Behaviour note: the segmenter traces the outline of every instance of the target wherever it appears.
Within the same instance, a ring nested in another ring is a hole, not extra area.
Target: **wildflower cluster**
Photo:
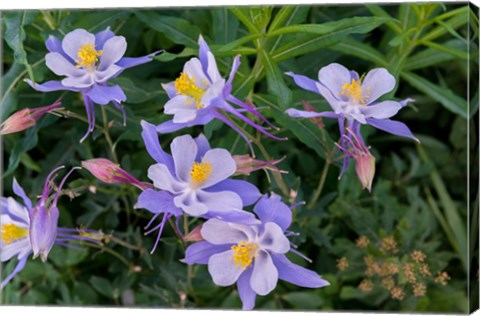
[[[235,56],[227,79],[221,75],[214,56],[204,38],[200,35],[198,56],[187,61],[175,79],[162,85],[168,97],[162,112],[172,118],[158,125],[143,120],[139,122],[144,146],[154,162],[144,170],[150,182],[140,180],[107,158],[94,158],[82,161],[80,165],[103,183],[132,185],[141,191],[133,208],[146,210],[152,216],[145,228],[145,235],[157,233],[151,255],[157,250],[165,226],[169,224],[186,247],[183,263],[189,265],[206,265],[212,280],[218,286],[236,285],[244,309],[253,309],[257,295],[269,295],[281,280],[301,287],[320,288],[330,284],[316,272],[293,263],[287,255],[294,254],[308,260],[288,238],[298,234],[289,230],[293,220],[293,209],[302,203],[295,203],[298,191],[287,187],[285,195],[293,205],[287,205],[279,194],[262,192],[250,182],[232,178],[261,170],[274,172],[278,175],[288,172],[276,166],[285,158],[261,160],[256,158],[251,137],[238,122],[274,140],[283,141],[288,140],[275,134],[280,131],[249,101],[243,101],[232,94],[232,85],[240,65],[240,56]],[[396,83],[394,77],[384,68],[373,69],[364,77],[334,62],[320,69],[318,82],[298,74],[286,73],[302,88],[321,95],[332,106],[332,111],[317,113],[310,104],[304,103],[305,112],[289,108],[287,115],[312,119],[319,128],[324,128],[322,117],[337,119],[340,129],[340,138],[335,147],[344,154],[342,176],[351,159],[355,159],[357,175],[363,187],[371,191],[375,170],[375,158],[360,134],[361,125],[369,125],[396,135],[416,139],[405,124],[389,119],[412,100],[396,101],[377,101],[381,96],[391,91]],[[125,126],[126,113],[122,105],[127,99],[122,87],[110,82],[126,69],[150,62],[157,52],[138,58],[124,57],[127,47],[126,39],[108,29],[94,34],[80,28],[67,33],[62,40],[51,35],[46,42],[47,52],[45,59],[47,67],[63,79],[40,84],[25,80],[33,89],[43,92],[66,90],[80,93],[85,105],[88,128],[80,143],[95,129],[95,104],[104,105],[111,103],[122,112]],[[2,198],[1,245],[1,262],[17,257],[17,268],[1,282],[2,288],[24,267],[30,254],[45,261],[54,244],[68,246],[74,242],[101,244],[108,243],[113,237],[100,231],[58,227],[59,210],[56,206],[67,178],[77,167],[73,168],[61,181],[52,197],[55,188],[53,180],[60,167],[48,174],[39,200],[34,206],[15,179],[13,185],[14,193],[23,200],[23,205],[11,198]],[[373,244],[365,235],[356,240],[357,247],[365,252],[363,260],[365,278],[358,286],[361,291],[369,292],[379,288],[389,291],[391,298],[401,300],[410,293],[418,297],[426,295],[426,285],[432,278],[426,255],[417,250],[407,255],[401,252],[397,241],[391,235]],[[165,134],[208,123],[217,120],[229,126],[246,141],[251,151],[250,155],[234,155],[224,148],[212,148],[205,134],[175,136],[172,141]],[[63,110],[58,100],[52,105],[18,111],[2,124],[0,134],[4,135],[24,130],[34,125],[42,115]],[[337,260],[337,268],[344,273],[357,264],[345,256]],[[433,282],[445,285],[449,278],[445,272],[439,272]],[[188,218],[194,218],[196,225],[190,232]],[[380,250],[371,255],[370,249],[376,245]],[[185,228],[181,229],[178,222],[185,218]],[[140,271],[142,267],[134,266],[133,271]]]
[[[449,277],[445,271],[438,271],[435,278],[431,272],[431,266],[425,253],[419,250],[407,251],[403,251],[398,242],[393,236],[387,236],[372,243],[369,238],[363,235],[357,238],[355,242],[356,246],[362,254],[362,262],[356,262],[351,259],[349,264],[347,257],[343,257],[338,260],[337,266],[338,270],[348,274],[350,265],[355,266],[362,266],[364,277],[357,286],[359,290],[365,293],[369,293],[375,291],[384,291],[388,292],[391,299],[401,301],[410,296],[417,297],[422,297],[426,295],[428,285],[436,283],[446,287]]]

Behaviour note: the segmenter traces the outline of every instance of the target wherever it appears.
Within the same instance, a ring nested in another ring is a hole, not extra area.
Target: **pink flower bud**
[[[343,136],[346,141],[346,145],[344,146],[349,146],[349,148],[343,147],[337,144],[336,145],[338,148],[351,157],[355,160],[357,177],[358,177],[361,183],[363,188],[371,192],[372,183],[375,173],[375,157],[371,153],[368,147],[364,144],[363,140],[356,135],[350,128],[347,128],[348,133]]]
[[[359,156],[356,160],[356,172],[359,179],[364,189],[366,188],[370,193],[373,180],[375,173],[375,157],[368,152],[368,154]]]
[[[37,120],[41,118],[45,114],[52,111],[61,109],[61,99],[50,105],[36,108],[26,108],[16,112],[13,114],[0,125],[0,135],[4,135],[13,133],[25,130],[35,125]]]
[[[184,241],[195,242],[204,240],[201,234],[202,225],[198,225],[200,226],[195,227],[191,232],[184,237]]]
[[[310,121],[314,123],[321,129],[323,129],[325,125],[324,124],[322,118],[323,117],[316,117],[312,118],[309,118]],[[317,109],[307,102],[306,101],[302,101],[302,104],[304,108],[306,111],[317,112]]]
[[[235,160],[237,168],[235,175],[249,175],[251,172],[263,169],[281,173],[287,173],[286,171],[282,170],[275,166],[277,164],[281,162],[285,157],[277,160],[271,161],[266,161],[258,160],[253,158],[248,155],[236,155],[232,157]]]
[[[91,159],[86,161],[82,161],[82,166],[89,171],[98,179],[103,182],[108,183],[128,183],[133,185],[143,190],[144,190],[150,187],[149,184],[140,181],[130,174],[124,170],[120,168],[120,165],[114,163],[107,159],[103,158],[97,158],[95,159]]]

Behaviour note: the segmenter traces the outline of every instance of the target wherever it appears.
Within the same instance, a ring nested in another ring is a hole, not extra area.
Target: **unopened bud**
[[[248,155],[236,155],[232,157],[235,161],[237,168],[235,175],[249,175],[251,172],[263,169],[281,173],[287,173],[286,171],[282,170],[275,166],[275,165],[279,163],[285,159],[285,157],[277,160],[271,161],[266,161],[258,160],[253,158]]]
[[[37,120],[41,118],[45,114],[52,111],[61,109],[61,99],[50,105],[36,108],[26,108],[16,112],[4,121],[0,126],[0,135],[4,135],[13,133],[25,130],[35,125]]]
[[[97,158],[84,161],[82,161],[82,166],[89,171],[98,179],[103,182],[111,184],[112,183],[128,183],[133,185],[143,190],[144,190],[150,187],[149,184],[140,181],[130,174],[121,168],[120,169],[120,165],[114,163],[107,159],[103,158]]]
[[[195,242],[204,240],[201,234],[202,225],[200,225],[196,227],[189,233],[184,237],[184,241]]]

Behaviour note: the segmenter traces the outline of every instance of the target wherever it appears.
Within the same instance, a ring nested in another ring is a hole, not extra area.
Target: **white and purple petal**
[[[390,118],[398,113],[402,106],[399,102],[393,101],[384,101],[379,103],[360,108],[361,112],[365,115],[365,118],[384,119]]]
[[[396,81],[394,76],[389,73],[385,68],[375,68],[368,72],[364,79],[362,83],[362,90],[363,94],[367,99],[367,105],[373,102],[381,96],[393,90],[395,86]]]
[[[202,159],[202,163],[206,163],[210,164],[211,168],[211,173],[205,181],[200,184],[199,188],[207,188],[216,184],[221,181],[226,179],[235,173],[237,167],[235,161],[231,155],[227,150],[219,148],[215,148],[210,150],[206,152]]]
[[[343,66],[337,63],[333,63],[321,68],[319,71],[318,77],[320,84],[327,88],[331,92],[333,96],[338,99],[341,97],[342,87],[346,84],[351,84],[351,74],[349,70]]]
[[[263,229],[259,236],[259,244],[261,248],[270,252],[277,253],[287,253],[290,249],[290,242],[286,236],[285,237],[284,231],[280,226],[275,223],[271,222],[266,222]]]
[[[233,255],[233,250],[227,250],[227,251],[220,253],[215,254],[210,257],[208,261],[208,270],[213,280],[216,285],[225,286],[230,286],[236,282],[243,271],[240,267],[236,267],[232,259]]]
[[[124,55],[127,48],[127,42],[123,36],[113,36],[104,43],[103,50],[102,54],[99,59],[99,64],[96,71],[104,71],[112,65],[118,62]],[[116,66],[120,69],[122,67]]]
[[[189,135],[184,135],[175,138],[171,144],[171,151],[174,162],[175,168],[175,172],[178,179],[184,182],[188,182],[190,179],[190,174],[195,161],[196,156],[198,151],[197,146],[193,138]]]
[[[231,222],[227,222],[214,218],[212,218],[205,222],[202,227],[201,232],[202,237],[207,241],[212,244],[218,245],[227,244],[236,244],[242,241],[249,241],[254,239],[258,231],[252,226],[235,223]]]
[[[77,29],[72,31],[65,35],[62,41],[62,48],[65,53],[71,58],[75,61],[78,59],[78,53],[81,47],[88,44],[95,45],[95,35],[92,34],[83,29]]]
[[[274,264],[270,255],[267,251],[259,250],[256,257],[254,262],[252,275],[250,279],[250,285],[253,291],[260,295],[266,295],[270,293],[276,286],[278,281],[278,271]]]
[[[184,192],[186,188],[186,184],[177,180],[170,172],[167,166],[161,163],[152,165],[148,169],[148,178],[152,180],[155,187],[159,189],[168,191],[168,192],[176,194]]]

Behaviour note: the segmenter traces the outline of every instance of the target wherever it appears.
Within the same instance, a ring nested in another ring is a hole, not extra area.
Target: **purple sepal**
[[[284,231],[291,225],[292,219],[292,213],[290,208],[286,204],[281,201],[281,197],[272,192],[270,197],[266,194],[258,201],[254,208],[254,211],[262,222],[273,222],[277,224]]]
[[[242,302],[242,310],[252,310],[255,305],[256,294],[253,290],[250,285],[250,281],[253,269],[249,268],[241,274],[237,282],[237,287],[240,298]]]
[[[14,269],[7,277],[3,278],[3,279],[0,285],[0,289],[3,289],[10,280],[17,274],[22,270],[23,270],[26,264],[28,257],[30,253],[28,253],[28,254],[21,258]]]
[[[158,191],[151,189],[147,189],[139,195],[137,203],[135,204],[135,208],[143,208],[155,214],[162,213],[170,213],[174,216],[179,216],[183,214],[182,210],[174,205],[173,200],[174,196],[165,191]]]
[[[420,143],[420,141],[415,137],[407,126],[403,123],[398,121],[387,119],[375,119],[367,118],[366,120],[368,124],[376,128],[395,135],[412,139]]]
[[[285,255],[281,254],[273,254],[272,252],[271,256],[273,260],[274,264],[278,270],[279,275],[279,279],[283,280],[296,285],[309,288],[318,288],[326,286],[331,284],[325,280],[315,272],[302,267],[289,261]]]
[[[172,175],[175,173],[173,158],[163,150],[159,142],[157,130],[158,127],[147,122],[142,120],[141,125],[143,130],[141,134],[147,150],[151,157],[156,161],[161,164],[166,165]]]
[[[260,198],[261,194],[256,186],[246,181],[241,180],[227,179],[205,190],[210,192],[227,191],[232,191],[238,194],[242,200],[244,206],[248,206],[256,202]]]
[[[208,259],[214,254],[223,252],[229,249],[232,245],[227,244],[219,245],[215,245],[205,241],[201,241],[193,244],[189,246],[186,250],[185,254],[185,258],[180,261],[190,265],[195,264],[208,264]]]

